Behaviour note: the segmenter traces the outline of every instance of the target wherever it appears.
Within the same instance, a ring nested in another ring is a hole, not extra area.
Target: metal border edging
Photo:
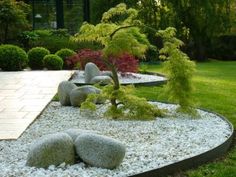
[[[128,85],[141,86],[157,86],[162,85],[167,83],[167,78],[166,80],[154,81],[146,82],[130,83],[124,83],[126,84],[120,83],[120,85],[124,85],[124,86]],[[165,75],[153,72],[145,72],[140,74],[153,75],[160,76],[166,78],[166,76]],[[78,83],[80,82],[76,83],[76,81],[74,84],[78,85],[76,86],[87,85],[92,85],[94,84],[82,83]]]
[[[205,163],[213,160],[224,155],[228,150],[229,149],[233,139],[234,133],[234,128],[232,124],[223,116],[217,113],[203,109],[199,109],[210,113],[212,113],[218,116],[222,119],[229,125],[231,130],[231,134],[227,140],[218,146],[210,150],[203,153],[190,158],[185,159],[175,163],[159,168],[148,171],[133,175],[129,176],[130,177],[160,177],[169,175],[182,171],[190,169],[196,167]]]

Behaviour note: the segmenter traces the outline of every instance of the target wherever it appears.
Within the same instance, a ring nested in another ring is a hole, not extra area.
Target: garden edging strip
[[[226,122],[227,122],[231,129],[231,134],[227,140],[225,142],[218,146],[208,151],[190,158],[186,159],[180,161],[166,166],[141,173],[129,176],[130,177],[158,177],[170,175],[176,173],[180,171],[187,170],[198,166],[211,161],[224,155],[229,149],[233,139],[234,135],[234,128],[232,124],[223,116],[217,113],[203,109],[199,109],[207,112],[212,113],[218,116]]]

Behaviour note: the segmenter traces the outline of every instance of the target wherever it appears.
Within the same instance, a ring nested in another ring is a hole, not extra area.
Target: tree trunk
[[[113,90],[114,92],[120,89],[120,85],[118,76],[116,67],[108,61],[109,59],[107,58],[102,61],[107,65],[108,69],[109,67],[112,73],[112,79],[114,83]],[[113,105],[116,109],[118,105],[117,100],[115,95],[112,95],[112,97],[110,101],[112,105]]]

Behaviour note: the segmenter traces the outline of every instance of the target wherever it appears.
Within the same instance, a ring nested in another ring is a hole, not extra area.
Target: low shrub
[[[64,63],[64,66],[67,66],[65,64],[65,60],[69,57],[75,55],[76,55],[76,51],[75,53],[73,50],[66,48],[58,50],[55,54],[62,58]]]
[[[114,63],[117,68],[119,72],[123,73],[128,72],[134,72],[134,73],[138,72],[138,68],[139,64],[138,60],[133,56],[129,54],[123,53],[125,54],[123,54],[117,58],[111,57],[110,59],[112,63]]]
[[[41,47],[36,47],[34,48],[33,48],[28,51],[29,65],[31,68],[32,69],[42,69],[44,65],[43,63],[43,59],[46,55],[50,54],[50,51],[45,48]]]
[[[35,32],[36,31],[25,31],[21,33],[20,34],[18,37],[18,42],[23,46],[25,50],[29,50],[31,48],[30,45],[30,41],[37,41],[39,37]]]
[[[102,52],[100,51],[94,51],[90,49],[83,49],[77,54],[67,58],[65,63],[68,67],[68,68],[72,69],[76,68],[76,66],[80,65],[80,69],[84,69],[85,65],[89,62],[93,62],[94,63],[98,66],[100,70],[108,70],[107,66],[105,64],[102,60]],[[109,58],[110,62],[114,63],[118,71],[123,73],[128,72],[137,72],[138,70],[138,60],[133,57],[132,55],[126,54],[124,54],[117,58],[113,57],[111,57]]]
[[[2,70],[9,71],[17,71],[21,70],[27,65],[28,61],[28,57],[25,51],[21,48],[17,46],[13,45],[5,44],[7,45],[0,45],[0,67]]]
[[[96,50],[100,49],[103,47],[100,45],[95,43],[83,42],[76,42],[73,40],[72,39],[73,37],[65,30],[59,29],[61,30],[35,30],[34,32],[37,36],[37,40],[31,39],[29,40],[29,44],[30,48],[36,47],[39,46],[47,48],[51,53],[55,53],[59,50],[65,48],[72,49],[70,50],[76,51],[85,48],[90,48]]]
[[[63,66],[63,62],[62,58],[61,58],[58,56],[54,54],[48,54],[50,55],[46,55],[43,59],[43,62],[45,67],[50,70],[61,70]]]
[[[84,69],[85,65],[89,62],[93,62],[94,63],[101,69],[106,69],[105,65],[102,61],[102,52],[100,51],[94,51],[90,49],[83,49],[77,54],[67,58],[65,62],[68,68],[72,69],[76,68],[76,66],[80,65],[80,69]]]

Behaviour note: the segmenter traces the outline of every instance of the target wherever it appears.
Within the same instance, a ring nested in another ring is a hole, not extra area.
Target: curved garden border
[[[233,139],[234,135],[234,128],[232,124],[223,116],[217,113],[203,109],[199,109],[210,113],[212,113],[218,116],[222,119],[229,125],[231,130],[231,134],[227,140],[225,142],[214,148],[201,154],[197,155],[193,157],[188,158],[172,164],[148,171],[133,175],[129,176],[130,177],[158,177],[170,175],[178,172],[183,170],[187,170],[198,166],[213,160],[224,155],[228,150],[229,149]]]
[[[143,81],[136,83],[131,83],[133,82],[125,83],[119,83],[122,85],[127,85],[142,86],[156,86],[166,84],[167,80],[165,75],[159,73],[151,72],[142,72],[144,73],[140,73],[138,74],[152,75],[159,76],[165,78],[164,80],[153,81],[145,82],[141,82]],[[79,86],[84,85],[92,85],[87,83],[81,82],[75,82],[75,79],[74,81],[72,76],[72,79],[69,81],[71,81],[75,84]]]

